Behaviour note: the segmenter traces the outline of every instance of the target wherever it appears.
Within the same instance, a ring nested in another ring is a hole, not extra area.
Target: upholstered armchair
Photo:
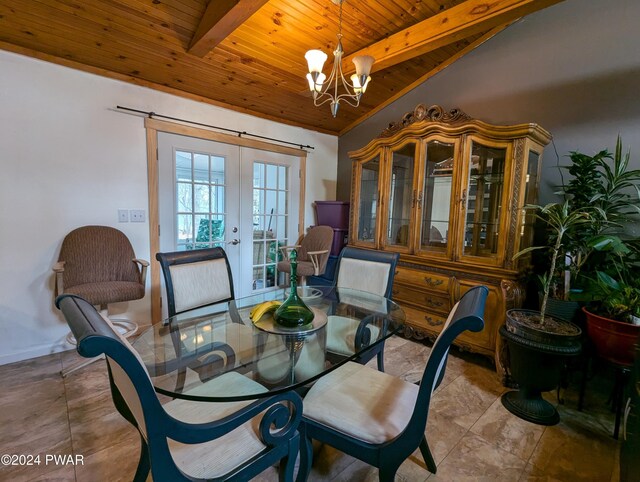
[[[66,294],[78,295],[107,314],[108,304],[131,301],[143,298],[145,294],[146,273],[149,262],[136,258],[131,244],[125,234],[114,228],[106,226],[85,226],[73,230],[64,238],[58,260],[53,269],[55,276],[55,295]],[[129,336],[137,332],[137,323],[126,319],[111,320],[122,335]],[[76,343],[71,334],[66,339],[71,343]],[[64,376],[74,370],[62,372]]]
[[[324,273],[333,241],[333,229],[328,226],[317,226],[310,228],[306,236],[304,236],[299,245],[283,246],[281,248],[284,260],[279,262],[277,266],[278,271],[289,273],[291,272],[289,257],[291,250],[296,249],[298,256],[297,272],[298,276],[302,278],[299,284],[302,284],[305,277],[314,275],[317,276]]]

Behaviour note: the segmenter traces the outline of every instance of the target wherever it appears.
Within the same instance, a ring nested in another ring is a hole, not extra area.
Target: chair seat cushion
[[[198,444],[184,444],[168,439],[169,447],[173,460],[180,469],[191,477],[206,479],[213,479],[227,474],[251,458],[259,454],[265,447],[259,436],[259,423],[262,415],[258,415],[236,429],[222,437],[206,443]],[[176,399],[162,406],[170,416],[188,423],[203,423],[217,420],[234,413],[253,402],[251,401],[215,403],[211,402],[198,402]],[[232,384],[234,393],[243,394],[262,393],[267,391],[265,387],[243,375],[233,372],[229,372],[206,383],[187,393],[194,395],[222,393]]]
[[[336,353],[341,355],[350,356],[355,353],[355,337],[360,321],[356,319],[348,317],[333,315],[329,315],[327,326],[327,352]],[[371,333],[369,341],[374,342],[379,336],[380,331],[378,326],[372,325],[367,325]]]
[[[144,286],[140,283],[128,281],[104,281],[102,282],[88,283],[67,287],[65,287],[65,294],[72,294],[80,296],[93,305],[104,305],[112,303],[128,301],[144,298]]]
[[[311,262],[303,261],[298,261],[297,268],[297,276],[311,276],[315,274],[315,270],[313,265]],[[278,271],[290,273],[290,263],[287,261],[280,261],[277,266]]]
[[[353,362],[349,362],[334,371],[319,379],[304,398],[304,417],[331,428],[346,435],[371,444],[381,444],[394,438],[406,428],[414,409],[419,387],[387,374]]]

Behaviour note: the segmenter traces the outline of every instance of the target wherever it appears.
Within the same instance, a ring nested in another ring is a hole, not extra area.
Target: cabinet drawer
[[[418,309],[412,308],[404,304],[402,304],[403,311],[405,312],[407,324],[419,328],[425,329],[431,332],[439,333],[442,329],[446,321],[447,317],[443,315],[434,314],[433,312],[426,312]]]
[[[430,292],[414,289],[398,283],[394,285],[392,293],[394,300],[412,305],[431,311],[448,314],[451,308],[450,300],[448,296],[437,294]]]
[[[438,291],[448,292],[453,279],[450,277],[432,273],[427,271],[416,270],[400,267],[397,270],[394,280],[408,285],[412,285],[418,288],[425,288]]]

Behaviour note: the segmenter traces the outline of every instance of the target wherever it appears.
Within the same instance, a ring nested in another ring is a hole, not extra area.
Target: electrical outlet
[[[129,222],[129,214],[128,210],[124,209],[118,209],[118,222],[122,223]]]
[[[145,222],[145,210],[129,210],[131,222]]]

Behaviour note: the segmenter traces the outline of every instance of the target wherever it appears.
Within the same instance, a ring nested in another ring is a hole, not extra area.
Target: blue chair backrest
[[[393,281],[399,257],[399,253],[363,249],[347,246],[341,252],[335,274],[334,284],[339,288],[347,288],[375,293],[390,299],[392,295]]]

